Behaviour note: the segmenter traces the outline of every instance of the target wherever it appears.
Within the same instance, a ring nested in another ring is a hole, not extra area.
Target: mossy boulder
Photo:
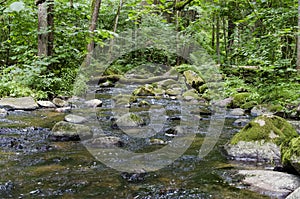
[[[283,165],[289,168],[291,167],[294,168],[300,175],[300,137],[295,137],[297,138],[294,138],[287,144],[281,147],[282,157],[282,161]]]
[[[154,87],[151,85],[148,84],[141,86],[136,89],[133,91],[133,95],[138,96],[155,96],[155,94]]]
[[[184,70],[183,75],[184,75],[186,79],[186,83],[192,87],[196,89],[200,89],[198,88],[203,85],[204,83],[205,85],[205,81],[204,80],[200,75],[193,71],[189,70],[185,71]]]
[[[242,107],[245,103],[249,102],[250,93],[244,92],[246,93],[239,93],[235,94],[232,96],[233,100],[232,99],[231,107],[235,108]]]
[[[139,116],[133,113],[128,113],[126,114],[125,114],[118,118],[116,121],[117,126],[122,127],[137,127],[142,125],[143,123],[144,125],[144,120]]]
[[[262,115],[249,122],[243,129],[232,138],[229,144],[225,147],[229,155],[236,159],[254,159],[257,161],[274,162],[281,162],[280,158],[281,156],[280,149],[281,145],[298,136],[296,131],[291,124],[284,119],[280,117],[272,115]]]
[[[195,89],[191,89],[187,91],[182,94],[182,95],[184,99],[185,100],[189,101],[192,100],[196,100],[200,99],[200,98],[196,90]]]
[[[73,141],[85,139],[92,137],[92,132],[90,128],[90,127],[80,124],[76,124],[68,122],[62,121],[57,123],[56,123],[52,129],[52,132],[50,136],[50,139],[56,141]]]
[[[256,118],[249,123],[238,133],[231,139],[231,144],[236,144],[240,141],[255,141],[262,140],[269,141],[275,143],[279,145],[285,141],[287,140],[291,140],[293,138],[298,136],[297,132],[296,131],[291,124],[284,119],[280,117],[272,115],[263,115]]]

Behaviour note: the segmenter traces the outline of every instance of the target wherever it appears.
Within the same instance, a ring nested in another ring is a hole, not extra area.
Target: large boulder
[[[76,141],[90,138],[91,136],[92,138],[92,132],[90,128],[90,127],[80,124],[76,124],[63,121],[56,123],[52,129],[52,132],[50,136],[50,139],[56,141]]]
[[[188,71],[184,71],[183,74],[186,79],[186,83],[190,85],[192,87],[196,89],[200,89],[198,88],[203,85],[204,83],[205,85],[205,82],[202,77],[195,72],[190,70],[186,70]]]
[[[293,139],[289,142],[289,143],[282,147],[282,159],[283,165],[287,167],[288,168],[294,168],[300,175],[300,137],[298,137]]]
[[[38,108],[39,107],[38,105],[32,97],[21,97],[19,98],[4,98],[0,100],[0,108],[5,108],[13,110],[33,110]]]
[[[295,137],[298,137],[298,135],[294,128],[284,119],[280,117],[272,115],[263,115],[256,118],[249,123],[238,133],[231,139],[230,143],[225,146],[228,155],[235,159],[242,160],[256,161],[274,163],[281,163],[281,155],[280,146],[284,143],[288,142]]]
[[[284,198],[293,191],[297,189],[300,185],[300,179],[298,176],[281,172],[270,171],[262,170],[240,170],[237,174],[242,175],[245,177],[241,180],[243,184],[248,185],[251,190],[258,192],[262,194],[267,195],[273,198]]]

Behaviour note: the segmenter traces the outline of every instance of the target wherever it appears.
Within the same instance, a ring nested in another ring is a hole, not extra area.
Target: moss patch
[[[289,143],[281,145],[283,146],[281,148],[282,158],[282,164],[288,167],[293,166],[299,174],[300,172],[300,137],[299,137],[292,139]]]
[[[238,133],[232,138],[231,143],[232,144],[236,144],[240,141],[244,141],[248,142],[262,140],[269,141],[274,143],[278,145],[292,139],[293,138],[298,136],[298,135],[295,129],[284,119],[280,117],[271,115],[263,115],[256,118],[249,123]]]
[[[233,107],[235,108],[240,107],[247,102],[248,102],[248,98],[250,97],[250,93],[244,92],[246,93],[238,93],[232,96],[233,97],[232,106]]]

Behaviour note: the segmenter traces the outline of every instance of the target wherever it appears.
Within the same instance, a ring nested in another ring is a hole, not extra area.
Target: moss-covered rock
[[[185,100],[189,101],[191,100],[195,100],[196,98],[196,100],[200,99],[200,98],[196,90],[192,89],[191,89],[187,91],[182,94],[182,95],[184,99]]]
[[[155,94],[154,87],[151,85],[148,84],[141,86],[136,89],[133,91],[133,95],[138,96],[155,96]]]
[[[202,86],[199,86],[198,90],[200,94],[204,93],[208,88],[207,84],[203,84]]]
[[[250,93],[244,92],[246,93],[238,93],[232,96],[233,97],[233,101],[232,102],[231,107],[236,108],[240,107],[245,104],[245,103],[249,101]]]
[[[92,137],[92,132],[90,128],[90,127],[84,125],[71,123],[63,121],[56,123],[52,129],[52,132],[50,136],[50,139],[57,141],[68,141],[84,139]]]
[[[284,166],[289,167],[293,167],[300,175],[300,137],[296,137],[298,138],[293,138],[288,144],[284,145],[281,147],[282,157],[282,162]]]
[[[183,75],[184,75],[186,79],[186,83],[190,85],[192,87],[196,89],[199,89],[200,86],[206,83],[205,82],[204,80],[200,75],[193,71],[189,70],[185,71],[184,70]]]
[[[253,120],[248,124],[238,133],[231,139],[231,144],[236,144],[240,141],[255,141],[262,140],[269,141],[275,143],[279,145],[285,141],[287,140],[291,140],[293,138],[298,136],[298,135],[296,131],[291,124],[284,119],[280,117],[272,115],[263,115],[258,117]]]
[[[251,159],[257,161],[276,162],[281,163],[281,151],[280,147],[285,143],[287,143],[294,138],[299,136],[296,131],[291,124],[284,119],[280,117],[272,115],[263,115],[256,118],[249,123],[238,133],[232,138],[230,142],[225,148],[230,156],[236,159]]]
[[[116,120],[116,124],[120,127],[137,127],[143,124],[144,124],[144,123],[143,119],[139,116],[133,113],[128,113],[120,117]]]

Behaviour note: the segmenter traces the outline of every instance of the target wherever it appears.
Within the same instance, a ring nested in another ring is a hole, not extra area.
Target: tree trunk
[[[47,30],[48,26],[47,19],[47,2],[44,2],[37,5],[38,7],[38,55],[39,57],[48,55],[48,37]]]
[[[95,43],[93,38],[93,34],[96,29],[97,22],[99,14],[100,7],[101,3],[101,0],[93,0],[92,5],[92,15],[91,22],[89,28],[89,29],[91,40],[87,47],[87,60],[86,64],[89,65],[91,61],[92,55],[93,49],[94,51]]]
[[[219,16],[217,16],[216,23],[216,43],[217,59],[217,64],[220,64],[221,63],[220,50],[220,20]]]
[[[48,0],[47,3],[47,23],[48,27],[47,29],[51,31],[48,31],[48,50],[47,48],[48,54],[46,55],[51,56],[53,55],[54,34],[54,0]]]
[[[113,33],[116,33],[118,24],[118,21],[121,9],[123,5],[123,0],[120,0],[119,3],[118,9],[116,14],[115,17],[113,29]],[[109,60],[110,60],[112,55],[111,54],[113,50],[114,43],[114,39],[112,38],[110,42],[109,55]]]
[[[54,33],[53,28],[54,30],[54,14],[53,16],[54,8],[54,4],[53,0],[49,0],[47,1],[38,1],[36,2],[38,7],[38,56],[42,57],[43,56],[51,56],[53,52]]]
[[[298,27],[297,42],[297,57],[296,68],[299,72],[300,70],[300,32],[299,34],[300,30],[300,0],[298,0]]]

